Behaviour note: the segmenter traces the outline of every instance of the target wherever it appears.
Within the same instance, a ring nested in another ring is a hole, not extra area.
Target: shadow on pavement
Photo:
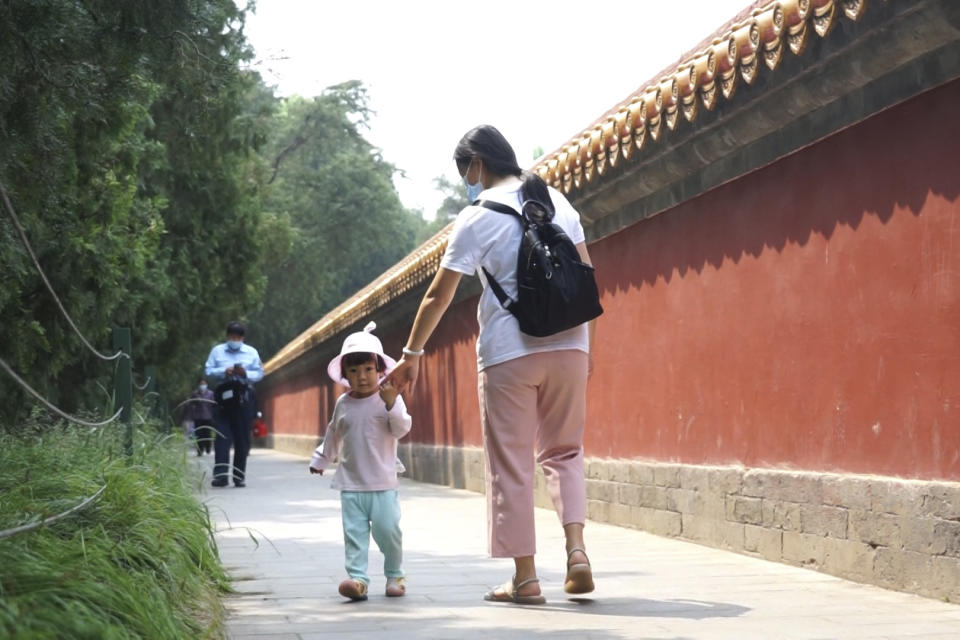
[[[592,615],[608,615],[637,617],[682,618],[696,620],[736,617],[748,612],[750,608],[735,604],[683,599],[658,600],[624,597],[612,598],[570,598],[564,603],[548,602],[542,609]]]

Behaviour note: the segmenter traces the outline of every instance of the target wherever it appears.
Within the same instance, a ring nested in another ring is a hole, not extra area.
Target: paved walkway
[[[309,476],[304,458],[266,450],[254,450],[248,465],[250,479],[247,489],[208,489],[206,497],[216,521],[222,559],[233,576],[238,593],[227,598],[230,636],[239,639],[314,640],[340,638],[493,638],[535,640],[540,638],[655,639],[861,639],[900,638],[946,640],[960,639],[960,606],[849,582],[818,573],[609,525],[588,522],[586,536],[598,588],[589,598],[574,600],[563,594],[564,556],[561,530],[552,511],[538,510],[539,571],[548,605],[525,607],[482,602],[482,592],[510,576],[512,561],[486,557],[484,499],[477,494],[403,480],[401,493],[408,596],[396,599],[383,597],[382,556],[371,542],[371,596],[367,602],[348,603],[337,594],[337,584],[345,577],[338,493],[329,488],[329,477]]]

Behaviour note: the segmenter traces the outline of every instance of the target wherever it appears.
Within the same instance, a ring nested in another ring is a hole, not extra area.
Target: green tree
[[[323,94],[312,99],[293,97],[283,100],[271,126],[273,137],[265,149],[270,174],[264,200],[268,247],[264,265],[267,284],[263,307],[251,320],[258,328],[258,346],[265,359],[351,295],[392,266],[415,246],[415,235],[421,224],[416,215],[403,208],[391,180],[395,170],[362,135],[370,115],[365,87],[355,81],[328,88]]]
[[[264,285],[259,275],[258,159],[253,151],[263,141],[265,118],[256,76],[241,69],[250,52],[242,33],[243,14],[231,0],[179,0],[120,3],[109,0],[20,0],[0,3],[0,159],[0,180],[9,192],[42,265],[81,331],[103,351],[109,351],[111,327],[116,323],[134,327],[135,367],[156,362],[173,385],[191,351],[221,332],[225,319],[255,305]],[[85,405],[102,405],[103,396],[92,382],[110,380],[112,364],[98,361],[83,348],[44,288],[6,213],[1,215],[0,354],[44,394],[70,411]],[[6,400],[0,410],[14,415],[26,397],[3,378],[0,393]]]
[[[434,179],[435,189],[445,196],[435,215],[435,220],[442,220],[445,224],[452,221],[463,208],[470,204],[462,183],[453,183],[445,176],[441,176]]]
[[[423,221],[416,237],[416,245],[422,244],[449,224],[463,208],[470,204],[462,185],[453,183],[445,176],[439,176],[433,180],[436,190],[444,195],[444,199],[436,211],[432,220],[428,221]]]
[[[195,43],[202,55],[199,66],[189,55],[177,66],[165,68],[164,83],[169,89],[153,106],[151,113],[155,126],[150,132],[163,147],[163,156],[144,173],[144,194],[164,198],[165,241],[155,257],[151,282],[164,284],[155,288],[145,313],[129,319],[145,343],[142,353],[152,361],[162,361],[162,379],[173,381],[182,389],[199,375],[212,341],[221,339],[227,321],[248,316],[260,305],[266,281],[261,265],[263,250],[260,193],[266,169],[256,151],[266,142],[276,99],[255,74],[241,70],[239,65],[251,55],[236,23],[240,16],[230,0],[220,6],[222,13],[211,24],[212,34]],[[235,24],[235,29],[220,33],[227,24]]]

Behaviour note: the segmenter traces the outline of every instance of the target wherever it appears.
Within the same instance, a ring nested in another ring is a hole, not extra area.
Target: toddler
[[[338,356],[331,361],[327,370],[333,380],[349,388],[338,398],[322,443],[315,451],[310,462],[310,473],[320,474],[332,464],[339,461],[331,486],[341,491],[341,513],[345,547],[346,568],[349,578],[339,584],[339,593],[352,600],[366,600],[369,582],[367,572],[369,540],[371,534],[383,554],[387,596],[397,597],[405,595],[404,573],[401,569],[402,553],[402,535],[399,524],[397,443],[411,428],[411,420],[402,398],[391,384],[380,384],[384,377],[397,363],[384,354],[380,340],[371,333],[375,326],[371,321],[364,330],[347,337]]]

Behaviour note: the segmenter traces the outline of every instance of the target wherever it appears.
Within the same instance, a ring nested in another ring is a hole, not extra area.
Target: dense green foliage
[[[0,178],[45,272],[81,332],[102,352],[112,353],[111,328],[118,325],[132,328],[135,378],[142,382],[145,365],[156,365],[162,390],[172,404],[194,384],[209,350],[230,319],[247,319],[249,340],[265,357],[388,268],[436,229],[402,206],[391,182],[395,169],[362,137],[370,115],[364,87],[356,82],[330,88],[317,98],[278,98],[250,68],[251,52],[243,34],[244,12],[231,0],[0,0]],[[0,371],[0,530],[66,509],[106,484],[106,491],[89,509],[44,528],[0,541],[0,637],[193,638],[219,635],[221,610],[215,594],[225,581],[212,544],[207,514],[192,497],[183,452],[170,442],[140,436],[133,459],[123,458],[117,423],[104,429],[81,430],[41,421],[33,399]],[[115,363],[100,360],[82,345],[48,293],[6,210],[0,210],[0,355],[45,397],[69,412],[105,416]]]
[[[110,0],[21,0],[0,3],[0,158],[0,175],[45,270],[82,331],[102,350],[109,351],[112,325],[132,326],[138,364],[157,363],[166,374],[209,344],[211,318],[220,325],[258,301],[264,283],[257,269],[259,246],[255,241],[259,215],[255,185],[256,146],[265,136],[262,118],[244,98],[256,89],[258,79],[240,66],[250,54],[241,31],[242,17],[231,0],[173,0],[121,3]],[[60,317],[5,214],[0,217],[3,264],[0,291],[0,344],[4,345],[2,356],[53,400],[73,411],[94,393],[87,379],[111,375],[111,366],[92,359]],[[14,412],[26,396],[12,393],[3,379],[0,394],[16,402],[4,404],[5,412]]]
[[[388,267],[435,229],[401,205],[391,182],[394,170],[362,136],[369,114],[364,88],[356,82],[332,88],[315,98],[278,99],[250,68],[251,52],[242,32],[244,14],[232,0],[149,0],[137,3],[101,0],[0,0],[0,171],[0,175],[45,271],[83,334],[101,351],[111,352],[111,327],[132,327],[135,372],[141,381],[144,366],[154,364],[168,397],[179,397],[195,382],[211,345],[220,339],[227,320],[248,319],[250,340],[265,358]],[[109,389],[113,366],[92,356],[72,332],[47,293],[5,211],[0,211],[0,354],[49,400],[69,411],[100,408],[103,398],[94,381]],[[14,423],[34,402],[0,374],[0,425]]]
[[[266,156],[272,158],[269,182],[263,198],[269,250],[264,260],[268,285],[262,310],[251,321],[257,329],[256,344],[265,358],[399,260],[413,248],[418,229],[425,225],[418,215],[403,209],[392,184],[393,169],[361,135],[369,116],[364,87],[355,81],[330,88],[312,100],[295,97],[282,101],[270,127],[272,137],[266,148]]]
[[[123,446],[115,428],[88,430],[35,422],[17,434],[0,434],[0,450],[4,450],[4,463],[0,468],[0,530],[64,512],[106,485],[105,493],[84,509],[47,526],[0,540],[0,636],[14,638],[70,638],[77,639],[164,638],[168,639],[222,637],[223,610],[217,595],[227,584],[213,542],[208,513],[193,497],[198,480],[191,471],[183,442],[179,438],[139,435],[132,458],[123,457]],[[156,429],[142,429],[141,434],[156,434]]]
[[[463,208],[470,204],[462,183],[452,183],[447,177],[442,176],[434,179],[434,184],[437,191],[444,195],[444,199],[436,212],[435,217],[428,227],[429,230],[435,233],[451,222]]]

